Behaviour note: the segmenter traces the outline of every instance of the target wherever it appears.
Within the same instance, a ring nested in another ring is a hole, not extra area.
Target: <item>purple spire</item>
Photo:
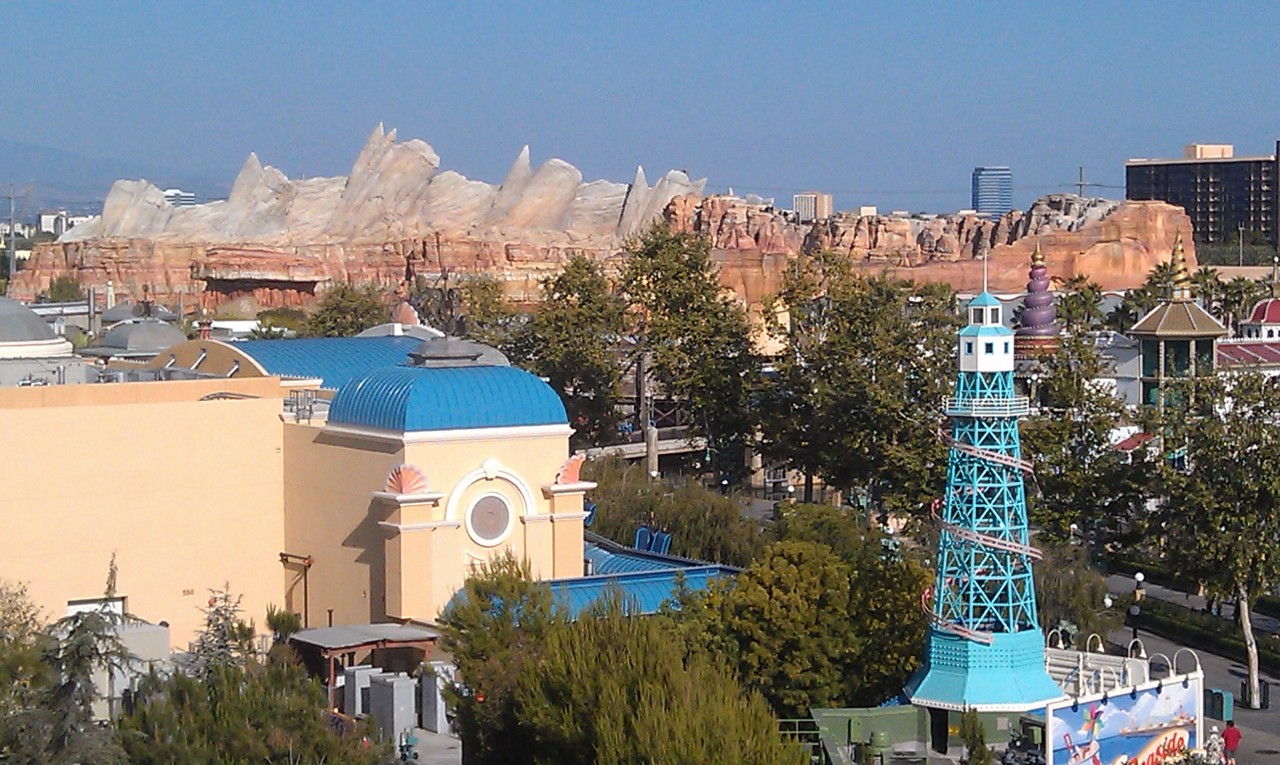
[[[1056,321],[1056,310],[1054,294],[1049,290],[1050,280],[1038,239],[1033,253],[1027,286],[1027,295],[1024,300],[1018,329],[1015,334],[1022,337],[1056,337],[1059,333],[1059,327]]]

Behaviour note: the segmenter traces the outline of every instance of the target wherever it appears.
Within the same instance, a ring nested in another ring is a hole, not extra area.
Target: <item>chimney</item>
[[[202,317],[197,323],[197,338],[203,340],[212,340],[212,320],[206,317]]]

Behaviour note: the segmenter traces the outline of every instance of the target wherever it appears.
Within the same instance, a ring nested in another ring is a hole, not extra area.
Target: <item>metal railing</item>
[[[945,412],[948,416],[990,417],[1019,417],[1029,415],[1029,399],[1024,396],[1011,396],[1007,397],[947,397],[944,402]]]

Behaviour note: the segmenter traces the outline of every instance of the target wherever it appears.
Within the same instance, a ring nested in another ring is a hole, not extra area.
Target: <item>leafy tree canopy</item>
[[[336,283],[325,293],[315,310],[306,320],[301,334],[310,337],[349,337],[386,321],[389,314],[381,293],[374,285],[355,285],[348,283]]]

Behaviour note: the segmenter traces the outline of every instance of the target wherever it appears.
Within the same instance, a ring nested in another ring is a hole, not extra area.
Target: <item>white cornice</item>
[[[401,506],[407,505],[426,504],[438,504],[445,494],[437,492],[430,492],[419,494],[399,494],[382,491],[375,491],[371,495],[378,499],[394,503]]]
[[[521,516],[521,520],[525,525],[549,522],[553,517],[549,515],[530,515],[526,516]]]
[[[590,513],[584,512],[575,512],[573,513],[558,513],[548,516],[553,522],[560,521],[580,521],[589,517]]]
[[[381,528],[399,533],[414,532],[446,528],[457,528],[461,526],[461,521],[438,521],[421,523],[405,524],[401,524],[379,520],[378,524]]]
[[[402,444],[461,442],[489,440],[506,440],[524,438],[569,437],[574,430],[567,424],[540,425],[402,432],[342,424],[330,421],[325,424],[325,430],[336,434]]]
[[[566,495],[581,494],[596,488],[597,484],[595,482],[583,481],[561,484],[548,484],[541,487],[544,496],[548,498]]]

